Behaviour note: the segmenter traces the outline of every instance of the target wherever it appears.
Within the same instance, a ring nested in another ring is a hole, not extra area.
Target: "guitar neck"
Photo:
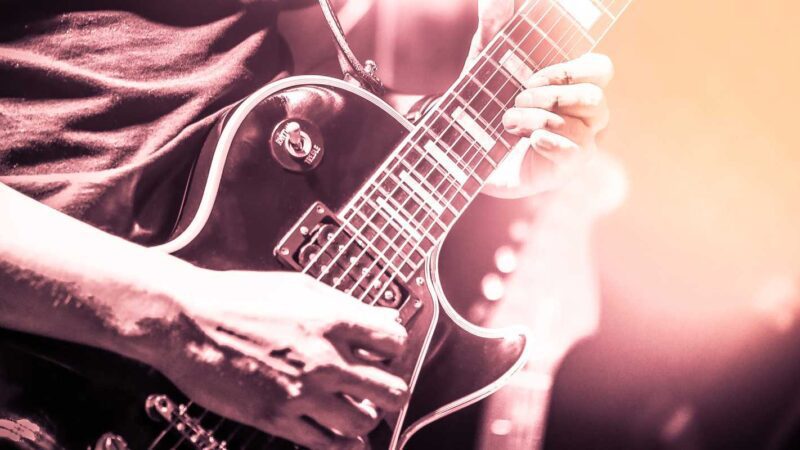
[[[500,31],[392,154],[342,213],[352,231],[371,244],[403,279],[408,280],[424,263],[425,258],[480,191],[490,176],[510,153],[523,150],[530,144],[505,131],[502,125],[502,115],[522,90],[525,81],[539,69],[580,56],[593,49],[616,21],[632,0],[528,0]]]

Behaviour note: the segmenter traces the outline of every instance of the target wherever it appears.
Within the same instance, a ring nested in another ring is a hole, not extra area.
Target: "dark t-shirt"
[[[163,241],[169,232],[183,193],[188,171],[212,125],[228,107],[290,68],[291,59],[286,45],[276,32],[277,0],[104,0],[0,0],[0,181],[55,208],[125,238],[146,244]]]

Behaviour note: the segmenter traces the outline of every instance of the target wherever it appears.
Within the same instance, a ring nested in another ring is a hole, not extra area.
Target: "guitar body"
[[[198,159],[172,239],[158,248],[197,265],[215,270],[294,270],[279,256],[301,221],[320,204],[337,216],[411,129],[411,125],[378,98],[340,80],[318,77],[294,77],[269,84],[236,106],[212,132]],[[19,339],[23,344],[4,338],[18,355],[71,355],[66,361],[57,357],[35,358],[43,373],[26,374],[8,360],[3,363],[7,384],[18,388],[15,394],[0,399],[14,425],[27,418],[39,428],[40,437],[19,440],[33,448],[45,448],[52,441],[65,448],[91,448],[105,432],[105,440],[121,438],[131,448],[209,448],[292,448],[289,444],[212,416],[182,396],[168,381],[149,368],[98,350],[34,339]],[[456,313],[441,292],[437,269],[438,245],[430,254],[425,265],[404,286],[413,302],[398,306],[409,334],[407,355],[391,362],[389,370],[405,378],[412,388],[410,404],[398,415],[389,416],[369,437],[373,448],[412,448],[430,440],[438,427],[446,427],[447,416],[493,393],[525,362],[526,340],[524,329],[488,330],[470,324]],[[312,152],[314,161],[304,166],[270,149],[277,129],[289,119],[301,123],[316,147]],[[163,394],[171,406],[188,405],[182,416],[163,416],[163,422],[153,410],[153,394]],[[176,423],[198,424],[198,430],[177,430]],[[43,377],[49,394],[31,394],[30,390],[40,389]],[[447,432],[442,435],[441,449],[447,447]],[[290,309],[292,298],[269,300],[284,302]],[[54,344],[60,351],[40,351]],[[150,399],[150,417],[144,406]],[[191,444],[192,436],[202,445]]]

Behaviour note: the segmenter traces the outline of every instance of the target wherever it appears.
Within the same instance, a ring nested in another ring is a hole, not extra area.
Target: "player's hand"
[[[597,135],[608,123],[609,114],[603,91],[613,75],[613,66],[608,57],[596,54],[589,54],[572,61],[544,68],[527,81],[525,90],[516,98],[514,107],[508,110],[503,118],[503,124],[507,130],[521,137],[530,138],[532,150],[522,160],[510,158],[498,175],[490,179],[489,192],[506,196],[515,196],[536,193],[560,187],[569,176],[597,147]],[[513,15],[520,1],[510,0],[478,0],[478,28],[472,41],[469,60],[475,57]]]
[[[180,293],[190,332],[182,331],[158,368],[191,398],[217,413],[311,448],[362,448],[358,436],[364,436],[378,424],[382,411],[397,411],[405,404],[408,388],[403,379],[386,371],[382,363],[365,361],[356,354],[356,349],[363,349],[391,359],[403,353],[407,330],[395,321],[399,313],[390,309],[366,305],[307,276],[293,273],[219,272],[203,271],[202,279],[193,280],[196,284]],[[355,404],[364,398],[373,403]]]
[[[609,113],[603,90],[613,76],[613,65],[607,56],[596,54],[588,54],[574,60],[550,66],[541,70],[524,83],[525,88],[515,99],[515,105],[504,113],[503,126],[513,134],[530,139],[532,151],[527,154],[520,167],[520,184],[527,193],[534,193],[558,187],[568,178],[571,172],[597,149],[597,135],[608,125]]]

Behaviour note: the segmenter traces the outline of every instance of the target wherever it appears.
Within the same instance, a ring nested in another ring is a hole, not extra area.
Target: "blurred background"
[[[499,219],[479,237],[464,224],[461,240],[474,240],[469,256],[452,244],[450,272],[476,281],[452,295],[477,299],[463,308],[474,321],[503,322],[497,298],[512,296],[509,317],[540,317],[544,297],[573,298],[550,323],[550,328],[572,325],[570,339],[560,336],[561,357],[550,356],[540,372],[538,390],[552,394],[545,442],[548,448],[797,448],[800,405],[798,401],[800,238],[800,155],[795,114],[800,95],[800,3],[788,0],[745,1],[637,0],[597,49],[613,58],[617,75],[607,92],[613,120],[603,139],[602,175],[572,189],[566,212],[562,197],[527,201],[535,237],[512,245],[517,256],[515,270],[528,275],[508,276],[481,284],[487,273],[499,272],[495,251],[505,245],[520,204],[497,202],[483,205]],[[442,92],[454,81],[462,66],[476,22],[476,0],[352,0],[340,9],[359,55],[376,59],[383,80],[395,89],[419,93]],[[334,48],[302,32],[294,23],[322,21],[316,8],[287,14],[281,25],[294,46],[298,72],[335,73],[336,65],[329,62]],[[485,434],[512,435],[515,420],[505,423],[496,418],[474,431],[486,448]],[[516,265],[536,260],[549,262],[536,275]],[[536,232],[536,217],[559,217],[545,222]],[[585,224],[577,229],[553,225],[575,223]],[[535,290],[548,279],[551,291]]]

